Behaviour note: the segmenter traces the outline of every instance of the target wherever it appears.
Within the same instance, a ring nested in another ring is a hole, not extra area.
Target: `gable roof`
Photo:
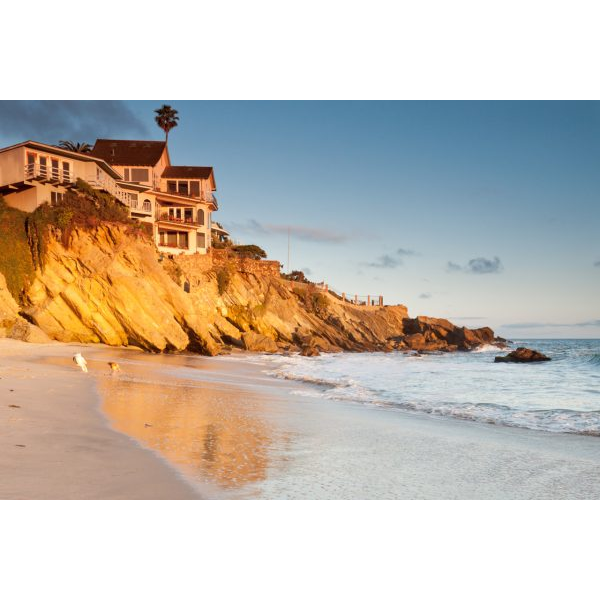
[[[162,178],[168,178],[183,179],[187,178],[198,179],[209,179],[213,173],[213,167],[191,166],[167,166],[162,173]]]
[[[97,139],[90,154],[101,159],[112,165],[127,166],[155,166],[158,162],[162,154],[166,147],[166,141],[126,140]]]

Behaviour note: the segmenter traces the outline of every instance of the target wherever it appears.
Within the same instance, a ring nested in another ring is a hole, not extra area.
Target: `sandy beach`
[[[209,358],[183,355],[149,355],[136,350],[58,344],[34,345],[0,339],[0,422],[3,449],[0,460],[0,498],[151,498],[428,499],[509,499],[600,498],[600,454],[596,437],[542,432],[413,414],[311,397],[305,385],[272,379],[263,373],[264,366],[250,356]],[[91,373],[85,375],[74,366],[70,357],[79,350],[87,357]],[[116,359],[123,371],[111,376],[106,362]]]

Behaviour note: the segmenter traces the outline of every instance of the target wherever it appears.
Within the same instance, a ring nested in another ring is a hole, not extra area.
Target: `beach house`
[[[161,251],[176,254],[206,253],[211,246],[212,212],[218,210],[214,172],[212,167],[171,165],[167,144],[162,141],[118,140],[98,139],[90,153],[84,154],[30,140],[0,150],[0,191],[8,205],[30,213],[43,203],[57,204],[65,193],[75,185],[77,179],[82,179],[94,188],[108,192],[127,207],[133,219],[152,224],[155,243]],[[221,237],[226,232],[216,225],[215,232]]]

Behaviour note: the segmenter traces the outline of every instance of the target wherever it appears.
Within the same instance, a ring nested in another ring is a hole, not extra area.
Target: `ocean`
[[[491,346],[472,352],[431,354],[418,357],[403,353],[356,353],[328,354],[310,358],[298,356],[263,356],[258,359],[269,376],[305,383],[294,393],[320,398],[325,402],[359,403],[390,410],[429,414],[434,416],[542,431],[600,436],[600,340],[574,340],[570,339],[538,340],[514,340],[510,349],[523,346],[541,351],[552,359],[548,362],[524,364],[494,363],[494,356],[507,354]]]

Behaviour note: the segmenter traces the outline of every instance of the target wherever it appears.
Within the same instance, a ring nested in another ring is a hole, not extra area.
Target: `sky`
[[[411,315],[442,316],[467,327],[490,326],[500,335],[513,339],[560,337],[600,338],[600,102],[349,102],[155,101],[84,101],[78,102],[0,101],[0,147],[30,139],[50,143],[65,139],[92,143],[96,138],[163,139],[164,133],[155,125],[153,110],[166,102],[179,111],[180,123],[168,136],[172,164],[214,166],[220,210],[214,215],[239,243],[256,243],[265,249],[271,259],[282,261],[285,270],[300,269],[313,281],[324,281],[341,294],[383,296],[386,304],[405,303]],[[290,232],[290,264],[288,260],[288,228]]]

